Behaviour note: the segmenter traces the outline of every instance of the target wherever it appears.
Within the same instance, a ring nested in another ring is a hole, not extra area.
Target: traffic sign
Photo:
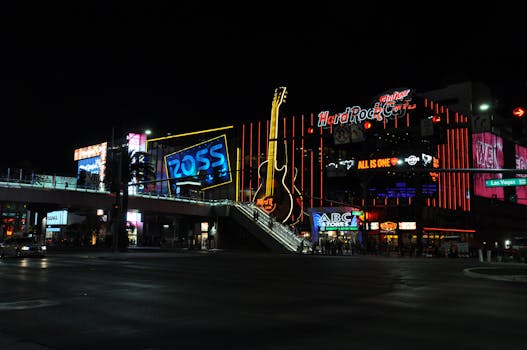
[[[526,112],[525,108],[521,107],[516,107],[512,112],[514,117],[519,118],[523,118]]]
[[[494,187],[515,186],[523,186],[527,185],[527,178],[504,178],[500,179],[493,179],[485,180],[485,183],[486,187]]]

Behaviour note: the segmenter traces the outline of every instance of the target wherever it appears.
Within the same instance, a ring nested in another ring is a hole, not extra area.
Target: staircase
[[[271,218],[267,213],[257,206],[251,203],[235,203],[234,206],[238,212],[243,214],[246,218],[250,219],[259,230],[260,232],[264,231],[268,238],[271,238],[274,242],[278,243],[281,248],[282,249],[288,252],[299,252],[299,248],[303,241],[303,252],[308,252],[311,250],[312,246],[311,242],[294,234],[294,233],[288,226],[274,220],[271,228],[269,223]],[[254,213],[255,209],[259,214],[259,220],[254,220]]]

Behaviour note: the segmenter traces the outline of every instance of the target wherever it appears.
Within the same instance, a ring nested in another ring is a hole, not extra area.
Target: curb
[[[474,268],[468,268],[463,270],[463,274],[469,277],[476,278],[481,278],[502,281],[507,281],[514,282],[527,283],[527,274],[511,274],[503,275],[489,274],[476,271],[481,270],[487,270],[491,269],[497,271],[504,268],[498,267],[476,267]]]

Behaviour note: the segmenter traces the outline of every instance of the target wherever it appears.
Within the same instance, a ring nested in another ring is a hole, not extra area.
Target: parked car
[[[9,237],[0,243],[0,258],[13,257],[28,257],[33,256],[42,258],[46,256],[46,245],[42,243],[38,242],[38,240],[32,237]]]

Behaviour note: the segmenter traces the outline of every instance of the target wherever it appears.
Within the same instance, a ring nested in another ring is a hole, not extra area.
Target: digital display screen
[[[527,148],[523,146],[516,144],[515,147],[515,153],[516,169],[527,169]],[[517,203],[520,204],[527,205],[527,186],[516,186]],[[517,177],[523,178],[527,178],[527,174],[517,174]]]
[[[78,176],[83,170],[90,174],[100,174],[101,167],[100,162],[100,158],[101,157],[97,156],[95,157],[80,159],[78,162]]]
[[[503,147],[503,139],[496,135],[488,132],[473,134],[472,137],[473,161],[474,167],[478,169],[502,169],[504,164]],[[500,173],[478,173],[473,174],[474,182],[474,194],[478,196],[489,198],[495,198],[503,200],[504,196],[504,191],[503,187],[486,187],[486,180],[495,179],[501,179],[504,175]]]

